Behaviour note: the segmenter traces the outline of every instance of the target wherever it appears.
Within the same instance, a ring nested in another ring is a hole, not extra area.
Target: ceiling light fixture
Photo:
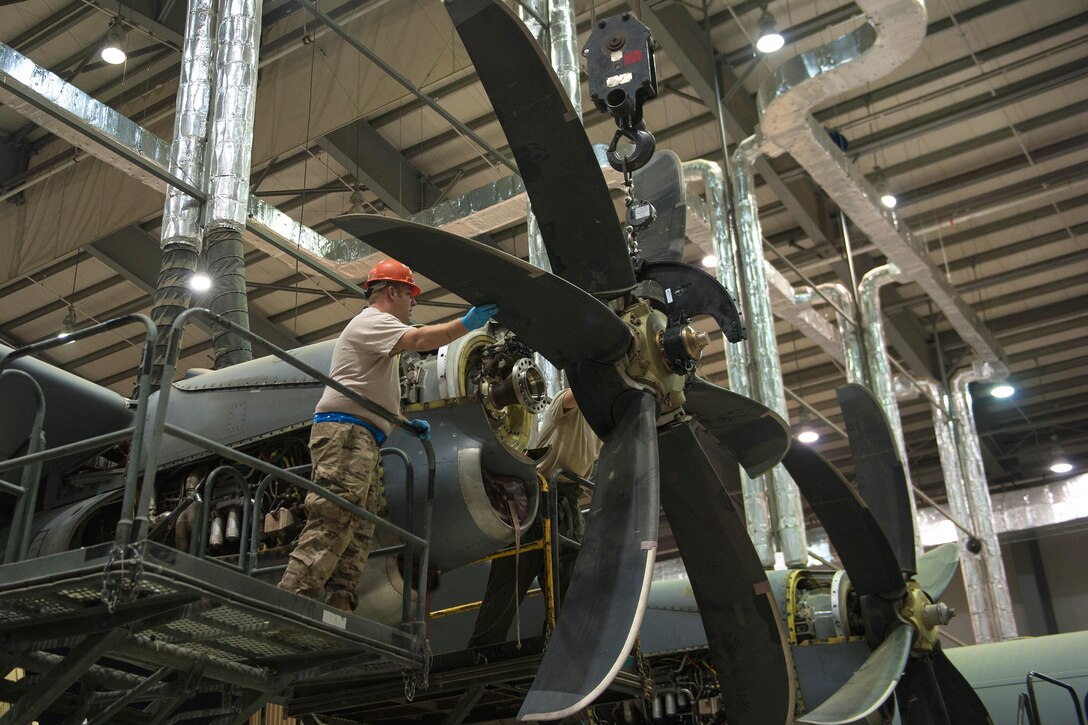
[[[364,213],[368,210],[364,206],[364,198],[362,190],[356,186],[349,198],[350,206],[348,213]]]
[[[1066,457],[1063,449],[1058,442],[1057,435],[1051,435],[1052,448],[1051,450],[1052,462],[1049,467],[1050,471],[1057,474],[1065,474],[1073,471],[1073,466]]]
[[[702,258],[701,263],[704,267],[711,268],[715,268],[718,264],[718,260],[717,256],[713,255],[707,255]]]
[[[767,10],[766,3],[762,7],[762,13],[757,22],[757,27],[759,32],[757,41],[755,45],[758,51],[764,54],[771,54],[781,49],[785,44],[785,38],[778,32],[774,16]]]
[[[1002,399],[1011,397],[1015,392],[1015,388],[1007,383],[1003,383],[994,386],[991,388],[990,393],[993,397]]]
[[[879,166],[875,166],[873,174],[873,184],[876,190],[881,203],[885,208],[894,209],[897,204],[897,197],[891,192],[886,178]]]
[[[209,276],[203,273],[194,273],[190,279],[189,285],[192,290],[198,292],[204,292],[210,289],[213,284]]]
[[[797,440],[805,444],[812,444],[819,440],[820,436],[819,432],[810,424],[806,422],[803,422],[797,435]]]
[[[68,304],[68,311],[62,323],[62,331],[56,336],[59,338],[65,338],[75,331],[78,320],[75,308],[73,304]]]
[[[1071,472],[1073,468],[1072,464],[1063,458],[1055,461],[1051,464],[1050,469],[1053,473],[1062,474]]]
[[[115,19],[111,24],[106,37],[106,41],[100,52],[102,60],[112,65],[118,65],[124,63],[127,59],[127,55],[124,49],[125,31],[119,19]]]

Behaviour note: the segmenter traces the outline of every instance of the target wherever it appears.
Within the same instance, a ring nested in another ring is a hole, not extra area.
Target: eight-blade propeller
[[[446,7],[480,77],[517,160],[555,274],[547,273],[493,248],[437,230],[387,218],[351,214],[336,220],[341,228],[402,261],[472,303],[498,303],[501,323],[566,372],[583,414],[604,442],[585,536],[557,628],[518,719],[558,719],[588,706],[610,682],[628,655],[642,620],[656,548],[661,486],[667,486],[665,506],[687,564],[719,671],[736,674],[723,684],[732,723],[787,723],[794,711],[793,668],[764,571],[746,537],[745,529],[696,436],[709,435],[752,473],[776,464],[789,446],[788,429],[778,416],[759,404],[694,376],[705,339],[687,323],[696,314],[710,315],[733,341],[743,337],[743,326],[727,292],[706,272],[678,262],[683,245],[683,182],[678,159],[666,153],[642,170],[641,179],[664,221],[649,237],[650,261],[632,259],[611,198],[582,125],[535,41],[505,4],[491,0],[448,0]],[[732,546],[707,545],[707,534],[719,538],[728,531]],[[706,496],[720,503],[712,511],[698,502]],[[758,673],[751,666],[751,653],[761,653]],[[699,524],[706,515],[713,519],[711,530]]]

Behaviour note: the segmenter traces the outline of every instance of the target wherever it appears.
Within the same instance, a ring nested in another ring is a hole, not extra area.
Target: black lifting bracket
[[[646,130],[643,121],[643,104],[657,96],[657,80],[654,59],[654,44],[649,29],[629,12],[597,21],[582,51],[587,63],[590,97],[599,111],[609,113],[616,121],[618,128],[609,147],[607,156],[610,164],[616,170],[627,174],[644,166],[653,156],[656,143],[652,134]],[[616,150],[621,139],[627,139],[634,147],[630,154],[622,155]]]

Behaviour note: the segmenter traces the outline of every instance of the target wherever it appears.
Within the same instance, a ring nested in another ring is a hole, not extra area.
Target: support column
[[[181,70],[169,171],[199,189],[205,189],[205,159],[208,124],[214,81],[215,31],[215,0],[190,0],[182,50]],[[197,268],[202,246],[201,201],[175,186],[167,186],[161,234],[162,260],[150,315],[158,330],[152,379],[152,387],[159,388],[169,338],[167,332],[178,316],[190,307],[192,293],[189,283]]]
[[[704,182],[707,204],[709,209],[714,253],[718,260],[716,275],[718,280],[733,296],[738,309],[744,309],[740,277],[736,262],[736,248],[728,218],[725,178],[719,163],[702,160],[683,162],[685,182],[700,181]],[[751,478],[742,469],[740,476],[747,530],[762,564],[766,568],[773,568],[775,562],[770,509],[767,487],[767,476]],[[752,398],[747,342],[731,344],[722,335],[727,363],[728,383],[731,391]]]
[[[759,136],[750,136],[738,145],[733,157],[734,210],[738,234],[739,265],[743,280],[743,291],[748,328],[755,358],[752,372],[761,402],[788,421],[788,416],[773,317],[764,267],[763,240],[754,188],[753,163],[761,154]],[[777,465],[767,474],[777,512],[776,527],[779,544],[788,567],[797,568],[806,566],[809,558],[800,495],[796,485],[781,465]]]
[[[216,94],[211,116],[211,131],[208,147],[208,203],[206,211],[206,225],[208,230],[207,251],[212,287],[210,309],[245,329],[249,327],[242,240],[241,235],[246,226],[261,25],[262,0],[221,0],[221,15],[218,27],[218,45],[216,53]],[[218,369],[252,359],[251,343],[223,326],[213,325],[214,368]]]
[[[973,528],[982,541],[981,556],[986,568],[986,578],[996,626],[995,635],[1002,640],[1016,638],[1017,628],[1009,594],[1000,545],[993,523],[993,512],[978,435],[973,415],[969,385],[973,382],[980,382],[1003,378],[1006,372],[989,363],[976,362],[974,366],[955,373],[950,384],[952,396],[954,427],[972,520]]]
[[[961,470],[961,465],[951,418],[949,414],[949,397],[945,391],[934,379],[924,379],[915,382],[930,399],[933,422],[950,512],[965,526],[973,526],[971,512]],[[994,641],[996,630],[983,561],[978,554],[970,553],[972,536],[957,529],[960,551],[960,569],[966,591],[969,614],[976,643]]]
[[[835,315],[844,357],[848,382],[869,386],[862,350],[861,336],[853,301],[848,289],[842,283],[827,283],[818,286],[819,290],[831,300],[837,308]]]
[[[887,417],[902,465],[908,491],[912,521],[918,521],[917,507],[909,469],[909,464],[891,369],[886,352],[887,345],[880,304],[880,289],[900,276],[900,270],[891,263],[871,270],[863,276],[859,286],[859,304],[861,308],[862,332],[865,341],[864,346],[868,356],[867,363],[871,387]],[[923,553],[918,528],[914,526],[915,549],[918,556]]]
[[[582,119],[580,69],[573,0],[526,0],[518,4],[517,11],[520,18],[551,59],[552,65],[578,116]],[[540,231],[539,226],[530,204],[526,220],[529,263],[551,272],[550,261]],[[565,385],[562,372],[537,353],[535,361],[546,377],[548,397],[554,397]],[[548,23],[547,27],[541,24],[540,19]]]

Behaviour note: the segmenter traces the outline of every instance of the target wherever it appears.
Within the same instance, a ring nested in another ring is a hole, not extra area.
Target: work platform
[[[221,563],[191,556],[161,544],[148,542],[121,550],[111,543],[0,566],[0,662],[7,669],[18,666],[28,673],[20,682],[2,682],[0,698],[14,704],[0,723],[57,722],[160,723],[201,705],[209,693],[228,693],[198,717],[185,719],[209,723],[242,723],[269,701],[283,702],[288,688],[311,677],[363,678],[394,677],[401,681],[422,671],[424,646],[422,638],[284,591]],[[79,681],[79,696],[69,689]]]
[[[293,687],[287,706],[288,715],[318,714],[327,722],[364,723],[419,723],[423,725],[457,725],[462,722],[477,722],[513,718],[519,709],[538,669],[546,642],[543,636],[523,640],[519,650],[513,641],[473,650],[464,650],[436,655],[430,664],[427,690],[406,691],[404,680],[386,673],[370,672],[344,678],[337,673]],[[632,659],[629,667],[622,669],[606,691],[595,701],[595,705],[641,698],[645,695],[644,684]]]

